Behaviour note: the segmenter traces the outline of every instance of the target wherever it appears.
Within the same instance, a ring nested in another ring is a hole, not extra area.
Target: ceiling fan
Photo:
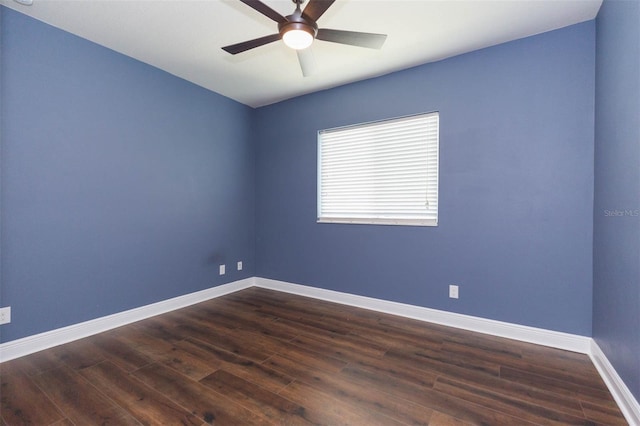
[[[292,15],[284,16],[258,0],[239,0],[274,21],[278,24],[278,33],[223,47],[222,49],[233,55],[282,39],[286,46],[296,50],[302,72],[305,77],[312,73],[314,65],[314,59],[308,47],[313,43],[314,39],[343,44],[376,49],[380,49],[386,40],[386,34],[379,34],[319,28],[316,22],[336,0],[311,0],[302,11],[301,6],[304,0],[292,0],[296,7]]]

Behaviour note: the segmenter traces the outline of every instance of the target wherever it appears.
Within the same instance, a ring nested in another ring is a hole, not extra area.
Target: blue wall
[[[592,254],[594,119],[595,23],[589,22],[388,75],[260,108],[255,117],[257,152],[256,244],[258,276],[554,330],[591,335],[592,295]],[[325,224],[316,224],[316,132],[321,129],[435,110],[440,111],[440,206],[438,227],[407,227]],[[448,299],[448,284],[460,285],[460,300]]]
[[[12,323],[1,327],[3,342],[155,302],[254,275],[254,155],[248,128],[254,110],[161,71],[7,9],[2,8],[2,54],[2,249],[1,306],[12,306]],[[218,276],[218,263],[228,263],[226,276]],[[235,271],[235,262],[243,259],[245,267],[241,273]]]
[[[593,337],[636,398],[640,399],[640,150],[640,1],[611,1],[605,0],[597,19],[596,113],[595,152],[594,258],[594,290]]]

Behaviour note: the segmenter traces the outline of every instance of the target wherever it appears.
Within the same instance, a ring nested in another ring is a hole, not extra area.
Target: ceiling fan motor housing
[[[293,30],[300,30],[304,31],[308,33],[315,39],[318,31],[318,27],[316,23],[312,21],[306,20],[298,10],[295,13],[286,17],[286,22],[278,23],[278,28],[280,36],[283,37],[286,32]]]

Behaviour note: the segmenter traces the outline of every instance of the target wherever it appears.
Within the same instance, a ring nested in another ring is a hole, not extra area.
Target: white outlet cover
[[[458,299],[459,297],[459,287],[456,285],[450,285],[449,288],[449,297],[451,298]]]
[[[243,263],[242,261],[238,261],[237,264],[237,270],[240,271],[243,269]]]
[[[226,272],[226,268],[224,264],[223,264],[219,266],[219,273],[220,275],[224,275]]]
[[[5,308],[0,308],[0,325],[3,324],[7,324],[11,322],[11,307],[3,307]]]

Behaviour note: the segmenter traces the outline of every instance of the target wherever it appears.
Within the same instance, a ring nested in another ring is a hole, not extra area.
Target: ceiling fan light
[[[314,37],[309,32],[302,29],[290,29],[282,35],[283,42],[289,47],[296,50],[300,50],[304,49],[308,47],[312,44]]]

